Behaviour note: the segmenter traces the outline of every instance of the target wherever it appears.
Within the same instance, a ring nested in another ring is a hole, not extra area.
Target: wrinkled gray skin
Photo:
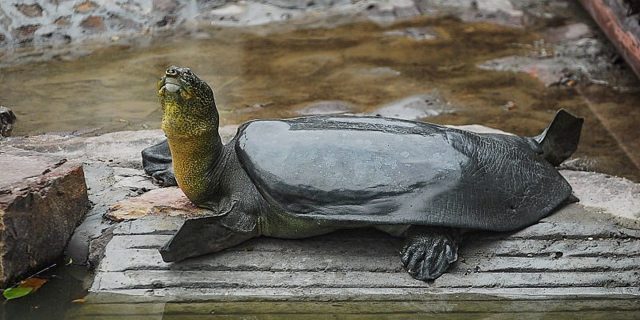
[[[14,124],[16,120],[16,116],[11,109],[1,106],[0,107],[0,137],[6,137],[10,136]]]
[[[375,117],[320,116],[281,120],[252,121],[242,126],[233,140],[226,145],[219,144],[212,152],[218,155],[206,175],[211,187],[205,200],[197,199],[196,204],[213,210],[215,214],[210,217],[187,220],[175,236],[161,250],[162,258],[168,262],[219,251],[260,235],[283,238],[304,238],[347,228],[372,227],[406,239],[400,253],[402,263],[411,276],[420,280],[433,280],[443,274],[456,260],[461,231],[468,229],[503,231],[515,230],[531,225],[572,199],[571,188],[554,167],[571,155],[577,146],[583,121],[561,110],[552,123],[540,136],[532,138],[493,134],[477,134],[431,124]],[[167,186],[177,184],[172,170],[171,151],[165,141],[142,151],[144,168],[160,184]],[[167,77],[179,77],[187,91],[204,84],[198,78],[185,68],[171,67],[159,85],[164,85]],[[211,92],[211,105],[201,107],[216,109]]]

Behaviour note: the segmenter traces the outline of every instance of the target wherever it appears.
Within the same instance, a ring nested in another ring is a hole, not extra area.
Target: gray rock
[[[87,191],[82,164],[57,157],[39,155],[27,152],[20,152],[11,154],[4,153],[0,158],[0,167],[4,171],[0,178],[0,287],[6,287],[21,277],[52,264],[61,256],[69,238],[83,217],[88,207]]]

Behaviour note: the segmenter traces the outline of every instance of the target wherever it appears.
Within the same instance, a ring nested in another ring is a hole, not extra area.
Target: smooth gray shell
[[[375,117],[322,116],[280,120],[264,120],[247,123],[239,129],[235,147],[242,165],[261,193],[270,203],[295,216],[349,223],[430,225],[503,231],[516,229],[533,224],[564,202],[571,194],[571,187],[559,173],[534,150],[536,146],[532,139],[498,134],[478,134],[431,124]]]

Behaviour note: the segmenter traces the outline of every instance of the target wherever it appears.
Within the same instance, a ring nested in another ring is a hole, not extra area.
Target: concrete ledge
[[[327,235],[300,240],[258,238],[220,253],[170,264],[162,261],[157,249],[166,242],[180,225],[188,208],[181,205],[179,188],[157,189],[153,198],[168,200],[151,202],[137,201],[135,206],[118,205],[118,210],[140,210],[147,203],[143,218],[122,223],[114,231],[90,291],[100,298],[104,293],[140,296],[153,300],[183,301],[199,297],[213,301],[235,298],[239,299],[346,300],[367,296],[374,300],[386,300],[393,296],[428,296],[444,294],[475,294],[524,299],[547,296],[586,297],[621,295],[640,297],[640,227],[637,220],[613,216],[610,211],[629,212],[611,204],[597,186],[609,180],[607,188],[617,195],[616,201],[629,204],[639,200],[640,194],[632,192],[638,184],[625,185],[625,180],[594,173],[563,171],[586,203],[570,205],[528,228],[512,233],[472,233],[467,236],[462,246],[459,260],[450,271],[434,282],[426,283],[412,279],[402,268],[398,254],[402,241],[379,232],[366,229],[346,230]]]

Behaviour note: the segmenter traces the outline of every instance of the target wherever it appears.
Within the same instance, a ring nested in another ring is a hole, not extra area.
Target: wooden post
[[[636,0],[580,0],[581,4],[590,14],[617,49],[620,54],[627,62],[640,78],[640,3]]]

